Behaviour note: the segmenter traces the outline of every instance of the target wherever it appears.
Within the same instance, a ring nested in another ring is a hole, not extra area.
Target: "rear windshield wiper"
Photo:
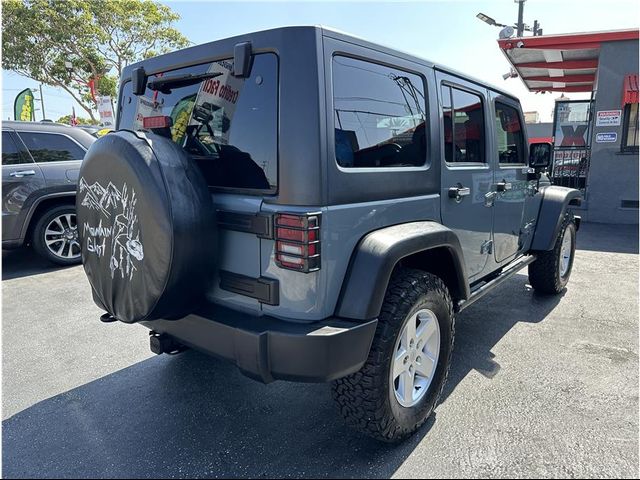
[[[167,94],[171,93],[171,88],[187,86],[193,85],[199,83],[204,80],[214,78],[222,75],[222,72],[206,72],[208,73],[196,74],[198,75],[188,74],[165,77],[160,77],[151,81],[146,85],[149,89]]]

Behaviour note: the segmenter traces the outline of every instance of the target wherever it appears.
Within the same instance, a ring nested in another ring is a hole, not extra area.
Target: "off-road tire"
[[[546,294],[558,294],[564,289],[570,277],[575,256],[576,236],[576,227],[574,217],[571,212],[567,212],[564,217],[561,227],[552,250],[536,252],[537,257],[535,261],[529,265],[528,270],[529,281],[532,287],[538,292]],[[561,274],[561,250],[564,234],[568,228],[571,233],[571,256],[569,266],[563,277]]]
[[[82,260],[81,255],[74,258],[64,258],[56,255],[47,248],[45,241],[45,231],[50,222],[59,216],[67,214],[76,214],[76,210],[74,206],[70,205],[60,205],[49,209],[42,214],[38,219],[33,229],[31,240],[32,246],[38,255],[47,260],[58,265],[65,266],[80,264]]]
[[[455,320],[452,301],[447,288],[441,279],[432,274],[417,270],[400,268],[396,271],[390,281],[378,321],[378,325],[366,363],[358,372],[332,382],[332,394],[342,415],[349,426],[375,439],[387,442],[401,441],[417,430],[429,417],[437,404],[447,379],[454,342]],[[390,370],[397,340],[407,320],[421,308],[429,308],[436,315],[440,329],[440,351],[434,377],[426,393],[415,406],[407,408],[402,407],[395,396],[390,379]]]

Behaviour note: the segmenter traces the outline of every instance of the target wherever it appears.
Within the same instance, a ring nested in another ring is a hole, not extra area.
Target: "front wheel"
[[[81,263],[81,254],[80,245],[78,239],[78,234],[75,207],[67,205],[60,205],[52,208],[45,212],[38,220],[34,228],[32,242],[34,248],[39,255],[48,260],[59,265],[71,265]]]
[[[442,392],[449,370],[454,339],[454,320],[453,305],[447,289],[441,279],[431,274],[416,270],[400,269],[394,274],[387,291],[368,359],[360,371],[332,383],[332,394],[347,424],[363,433],[382,441],[393,442],[406,438],[421,426],[433,411]]]
[[[549,294],[556,294],[561,292],[565,287],[568,282],[572,270],[575,253],[576,239],[576,229],[574,217],[571,213],[567,213],[562,224],[553,249],[549,251],[538,252],[536,260],[528,266],[529,280],[533,288],[539,292]]]

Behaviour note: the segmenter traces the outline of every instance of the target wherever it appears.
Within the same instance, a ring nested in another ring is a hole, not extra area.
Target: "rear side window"
[[[500,164],[524,164],[524,138],[522,126],[519,113],[517,109],[501,103],[496,102],[495,107],[496,137],[496,141]]]
[[[17,147],[15,142],[10,133],[3,131],[2,134],[2,165],[12,165],[24,163],[31,163],[30,159],[28,159],[28,156],[23,154]]]
[[[84,158],[85,150],[68,137],[60,134],[56,134],[39,132],[19,132],[18,134],[28,149],[36,163],[82,160]]]
[[[443,126],[445,159],[448,163],[485,163],[485,125],[482,99],[479,95],[445,85],[442,85]]]
[[[394,68],[341,56],[335,56],[333,60],[333,97],[336,161],[342,167],[351,168],[410,167],[423,166],[426,160],[425,100],[424,85],[420,76]]]
[[[171,118],[171,139],[183,148],[198,164],[210,187],[275,191],[277,186],[278,104],[278,59],[274,53],[254,55],[251,77],[245,79],[234,77],[231,73],[233,69],[233,60],[225,60],[178,69],[149,77],[148,81],[188,75],[221,74],[189,84],[170,84],[161,90],[152,90],[148,88],[143,96],[131,95],[131,81],[124,84],[120,102],[119,128],[136,130],[143,129],[145,117],[166,116]]]

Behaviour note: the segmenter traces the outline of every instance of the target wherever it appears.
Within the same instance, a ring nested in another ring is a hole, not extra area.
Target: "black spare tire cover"
[[[181,148],[165,137],[144,132],[116,131],[98,139],[87,152],[80,171],[77,193],[77,222],[85,271],[91,285],[95,302],[118,320],[129,323],[147,320],[180,318],[190,313],[203,298],[214,274],[216,248],[215,241],[215,213],[211,197],[204,179],[196,164]]]

